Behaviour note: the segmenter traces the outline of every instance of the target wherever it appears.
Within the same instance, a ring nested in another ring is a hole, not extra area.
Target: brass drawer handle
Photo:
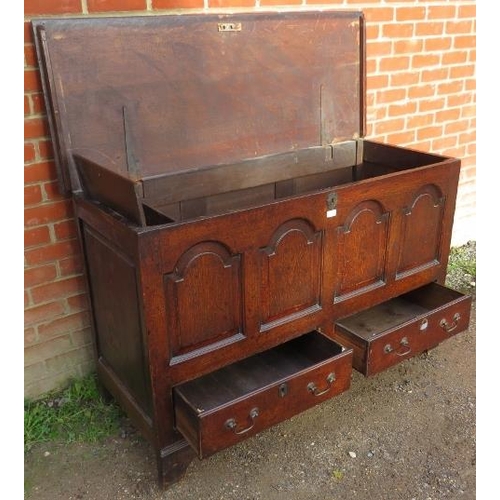
[[[226,428],[234,431],[234,433],[240,435],[245,433],[249,431],[254,427],[255,423],[255,419],[258,417],[259,413],[259,409],[256,407],[250,411],[249,416],[252,422],[250,426],[244,429],[239,430],[235,430],[237,429],[237,423],[235,419],[233,418],[229,419],[225,422],[225,426]]]
[[[328,384],[327,388],[321,391],[318,391],[316,384],[314,382],[310,382],[307,386],[307,390],[313,394],[315,396],[320,396],[326,393],[331,389],[332,385],[336,378],[334,373],[332,372],[327,376],[326,380]]]
[[[411,348],[407,337],[403,337],[400,342],[400,345],[405,349],[398,349],[398,351],[396,351],[396,355],[400,356],[404,356],[408,355],[411,351]]]
[[[390,343],[386,345],[385,344],[384,351],[387,354],[393,352],[398,356],[402,357],[407,355],[411,352],[411,348],[407,337],[403,337],[400,342],[402,349],[401,348],[395,351],[394,350]]]
[[[450,333],[457,328],[459,320],[461,319],[461,317],[459,313],[455,313],[453,317],[453,321],[450,325],[445,318],[442,319],[439,324],[447,333]]]

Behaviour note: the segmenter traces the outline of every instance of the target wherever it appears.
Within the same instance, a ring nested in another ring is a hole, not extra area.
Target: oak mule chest
[[[430,348],[468,326],[471,299],[443,286],[450,246],[460,160],[365,140],[365,61],[364,18],[359,11],[315,11],[39,19],[32,21],[61,190],[72,194],[91,301],[97,370],[100,380],[154,447],[162,487],[179,479],[194,456],[205,457],[349,389],[352,367],[369,376]]]

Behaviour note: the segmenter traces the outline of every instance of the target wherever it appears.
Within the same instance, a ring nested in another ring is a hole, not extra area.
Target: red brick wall
[[[315,1],[322,6],[365,10],[367,22],[367,137],[462,158],[463,165],[455,223],[454,245],[475,238],[474,224],[475,204],[475,1],[335,0],[328,2]],[[307,8],[304,0],[25,0],[25,147],[25,395],[31,397],[63,385],[70,376],[87,374],[93,367],[87,298],[82,277],[82,266],[70,201],[57,193],[55,168],[30,30],[30,19],[37,16],[87,14],[116,11],[165,11],[169,9],[206,9],[231,7],[256,8],[273,8],[284,5]]]

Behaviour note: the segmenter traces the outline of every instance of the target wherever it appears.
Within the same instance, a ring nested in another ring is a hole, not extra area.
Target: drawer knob
[[[259,414],[259,409],[256,407],[249,412],[249,417],[251,421],[251,425],[243,429],[237,430],[238,425],[235,419],[233,418],[228,419],[225,423],[225,427],[230,430],[233,430],[234,433],[240,435],[248,432],[253,428],[255,424],[255,420]]]
[[[460,322],[461,317],[459,313],[455,313],[453,317],[453,321],[450,325],[445,318],[442,319],[439,324],[446,332],[450,333],[457,328],[458,324],[459,320]]]
[[[314,382],[310,382],[307,386],[307,390],[313,394],[315,396],[320,396],[326,393],[331,389],[332,385],[336,378],[335,373],[331,372],[327,377],[326,380],[328,385],[327,386],[325,390],[319,391],[315,383]]]

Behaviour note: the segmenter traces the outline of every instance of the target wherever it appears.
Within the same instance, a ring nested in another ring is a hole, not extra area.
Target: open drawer
[[[471,297],[432,282],[427,285],[395,298],[337,321],[335,325],[334,338],[340,343],[353,349],[353,367],[367,376],[375,374],[408,358],[434,347],[451,336],[466,329],[470,320]]]
[[[174,388],[174,398],[176,426],[201,458],[234,444],[349,389],[352,369],[352,350],[344,348],[317,331],[313,331],[274,348],[235,363],[204,376]]]

